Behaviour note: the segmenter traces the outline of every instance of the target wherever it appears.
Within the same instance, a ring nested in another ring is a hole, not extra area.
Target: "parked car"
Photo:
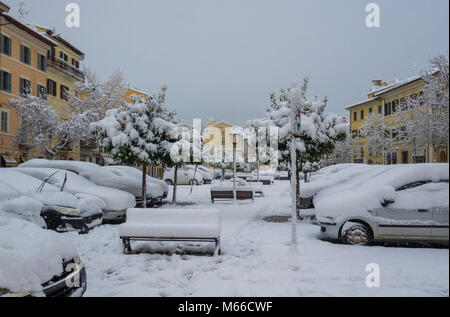
[[[20,165],[19,167],[41,167],[62,169],[74,172],[98,185],[117,189],[125,191],[131,194],[135,197],[137,207],[142,207],[142,180],[128,174],[115,170],[103,168],[96,164],[87,162],[67,161],[55,161],[39,159],[34,159]],[[160,186],[151,182],[147,189],[147,200],[150,204],[146,207],[151,207],[150,203],[156,198],[163,197],[164,193]]]
[[[151,201],[148,202],[149,206],[157,205],[161,205],[163,203],[163,199],[166,199],[168,195],[169,189],[168,185],[164,181],[147,175],[146,180],[147,178],[147,186],[151,189],[155,189],[152,191],[156,192],[155,187],[159,187],[162,192],[162,195],[158,196],[155,195],[146,197]],[[142,171],[133,167],[123,166],[106,166],[102,168],[112,171],[117,174],[123,175],[124,174],[129,174],[129,176],[134,177],[137,181],[138,179],[141,185],[142,182]]]
[[[86,269],[71,241],[51,231],[42,229],[34,224],[11,216],[0,210],[0,297],[31,297],[36,296],[59,297],[81,297],[87,289]]]
[[[104,206],[104,202],[90,195],[76,196],[66,192],[61,192],[57,187],[27,175],[8,169],[0,169],[0,182],[2,185],[2,191],[6,188],[10,196],[15,193],[14,197],[9,198],[5,195],[0,195],[2,198],[0,205],[4,210],[16,216],[26,220],[31,221],[42,227],[59,232],[76,231],[82,233],[86,233],[94,227],[101,224],[103,219],[102,207]]]
[[[345,182],[323,190],[314,198],[317,219],[325,238],[338,239],[345,243],[353,245],[366,245],[373,241],[403,241],[434,242],[448,244],[449,238],[449,164],[416,164],[414,165],[402,165],[380,166],[371,173],[370,177],[365,173]]]
[[[197,168],[197,169],[196,173],[200,173],[203,179],[203,183],[206,184],[212,184],[212,182],[214,178],[214,176],[206,167],[199,165]],[[195,171],[195,166],[187,166],[194,171]]]
[[[103,219],[103,223],[112,224],[121,223],[126,220],[126,212],[128,208],[133,208],[136,204],[134,196],[127,192],[109,187],[99,186],[79,175],[72,172],[58,169],[44,168],[29,168],[21,167],[13,170],[47,182],[55,186],[61,190],[75,195],[78,194],[87,194],[101,199],[105,205],[103,209],[104,216]]]
[[[187,166],[183,166],[183,167],[178,169],[177,176],[177,184],[180,185],[192,185],[190,184],[199,185],[204,184],[204,182],[203,175],[200,173],[196,173],[196,175],[194,175],[194,171],[191,167]],[[173,185],[174,183],[174,170],[175,169],[171,168],[165,171],[163,178],[168,185]]]

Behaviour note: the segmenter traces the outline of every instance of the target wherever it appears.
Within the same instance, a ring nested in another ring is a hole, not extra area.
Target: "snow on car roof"
[[[136,196],[141,196],[141,190],[142,186],[141,181],[134,177],[123,177],[125,175],[111,169],[105,169],[96,164],[88,162],[68,161],[53,161],[41,159],[34,159],[20,165],[20,167],[43,167],[63,169],[73,171],[77,173],[98,185],[115,188],[126,191]],[[152,195],[162,195],[161,190],[155,193],[155,188],[150,186],[147,190],[147,194]]]
[[[67,179],[64,190],[73,194],[87,194],[100,198],[104,203],[104,208],[108,210],[124,210],[135,206],[135,200],[134,196],[127,192],[117,189],[97,185],[94,183],[77,174],[69,171],[59,169],[47,168],[31,168],[21,167],[16,169],[17,171],[37,178],[43,180],[49,176],[54,175],[49,179],[49,183],[54,185],[58,188],[61,188],[64,182],[65,176],[67,174]]]
[[[0,202],[18,197],[19,195],[18,193],[6,184],[0,182]]]
[[[8,216],[3,212],[0,211],[0,288],[8,290],[12,292],[31,292],[35,295],[43,295],[41,285],[63,272],[63,262],[71,259],[77,255],[77,251],[70,240],[52,231],[42,229],[32,223]]]
[[[12,170],[6,169],[0,169],[0,182],[10,187],[14,190],[21,195],[25,195],[29,196],[35,194],[38,189],[41,185],[42,181],[30,176]],[[47,183],[43,188],[42,192],[57,192],[58,188],[52,185]]]
[[[396,201],[400,193],[395,191],[404,185],[420,181],[427,181],[438,182],[442,180],[448,180],[449,176],[449,164],[411,164],[404,165],[376,166],[368,172],[357,175],[346,181],[340,184],[336,184],[320,191],[314,199],[314,204],[316,208],[316,212],[319,219],[330,217],[335,219],[339,219],[348,215],[355,216],[367,216],[367,212],[374,209],[381,208],[381,204],[386,200]]]

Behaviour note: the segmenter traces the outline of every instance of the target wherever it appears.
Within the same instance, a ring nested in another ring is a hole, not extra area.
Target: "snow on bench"
[[[250,187],[254,189],[255,194],[259,194],[261,196],[259,197],[264,197],[264,193],[263,188],[264,184],[261,182],[252,182],[254,183],[250,183]]]
[[[217,200],[234,200],[234,191],[232,185],[222,185],[220,186],[215,186],[211,187],[211,199],[213,204]],[[255,188],[248,186],[236,186],[236,200],[250,200],[254,201]]]
[[[263,183],[263,185],[272,185],[274,182],[274,177],[272,176],[260,176],[259,181],[261,183]],[[253,178],[248,178],[247,181],[250,182],[258,182],[257,177],[255,176],[251,177]]]
[[[127,210],[127,221],[119,227],[119,234],[124,246],[124,254],[132,253],[131,245],[131,241],[171,241],[194,242],[215,242],[215,247],[214,255],[220,255],[221,251],[220,245],[221,225],[221,216],[218,210],[212,209],[183,210],[179,209],[167,209],[154,211],[156,209],[136,209],[135,208]]]

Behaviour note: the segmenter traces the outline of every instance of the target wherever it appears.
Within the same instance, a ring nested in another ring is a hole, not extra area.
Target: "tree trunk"
[[[178,166],[175,166],[174,171],[174,180],[173,197],[172,204],[176,204],[176,198],[177,184],[177,180]]]
[[[147,207],[147,203],[146,186],[146,182],[147,168],[147,164],[143,164],[143,169],[142,186],[142,208],[146,208]]]

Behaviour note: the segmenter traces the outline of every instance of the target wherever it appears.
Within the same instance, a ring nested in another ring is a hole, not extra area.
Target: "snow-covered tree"
[[[163,86],[161,93],[157,96],[150,97],[146,99],[140,98],[133,98],[132,103],[124,103],[120,108],[107,111],[104,119],[90,125],[91,132],[105,151],[112,154],[116,162],[133,166],[142,166],[143,170],[143,175],[142,194],[144,205],[146,205],[146,182],[147,166],[150,164],[167,166],[171,164],[170,152],[174,141],[177,141],[171,139],[172,130],[176,127],[178,122],[175,117],[175,113],[168,111],[164,103],[167,88]]]
[[[392,125],[391,123],[387,122],[383,114],[378,114],[370,113],[361,127],[360,133],[360,137],[366,138],[366,145],[371,148],[374,152],[378,154],[382,154],[383,158],[383,164],[385,164],[385,153],[388,151],[392,152],[392,149],[396,141],[395,137],[394,140],[391,135]]]
[[[80,136],[81,141],[87,141],[93,136],[91,136],[89,127],[91,123],[96,122],[103,119],[108,110],[118,108],[122,106],[124,102],[123,97],[127,90],[127,86],[122,71],[114,71],[106,82],[101,81],[95,73],[90,69],[84,66],[85,81],[75,83],[75,90],[68,92],[68,101],[73,119],[78,122],[77,126],[79,129],[78,135]]]
[[[302,108],[301,129],[301,135],[295,138],[295,147],[297,151],[297,173],[296,177],[297,187],[297,210],[299,210],[300,202],[299,198],[300,190],[300,174],[303,169],[303,165],[307,162],[311,164],[318,163],[327,155],[331,154],[334,148],[336,142],[344,140],[348,137],[349,126],[341,116],[326,112],[327,98],[320,100],[316,97],[307,98],[306,94],[308,87],[309,79],[305,77],[301,90],[301,104]],[[271,104],[267,110],[265,118],[249,121],[247,125],[251,124],[257,126],[274,127],[278,128],[278,144],[279,162],[284,165],[290,161],[291,135],[291,107],[289,101],[289,93],[291,89],[282,89],[278,101],[272,92],[271,97]]]
[[[10,100],[10,105],[16,108],[20,121],[19,130],[14,139],[15,145],[21,145],[25,144],[31,149],[38,149],[48,154],[54,159],[58,151],[63,149],[72,142],[76,141],[80,137],[79,133],[80,131],[78,117],[74,116],[68,121],[62,121],[56,111],[52,106],[48,106],[46,100],[40,97],[27,95],[25,96],[18,96]]]
[[[420,97],[415,100],[411,100],[410,107],[409,123],[407,126],[407,131],[411,139],[420,140],[433,149],[433,161],[437,163],[437,155],[439,147],[448,145],[449,123],[449,69],[448,56],[440,55],[430,59],[428,69],[422,71],[422,79],[426,81]]]

